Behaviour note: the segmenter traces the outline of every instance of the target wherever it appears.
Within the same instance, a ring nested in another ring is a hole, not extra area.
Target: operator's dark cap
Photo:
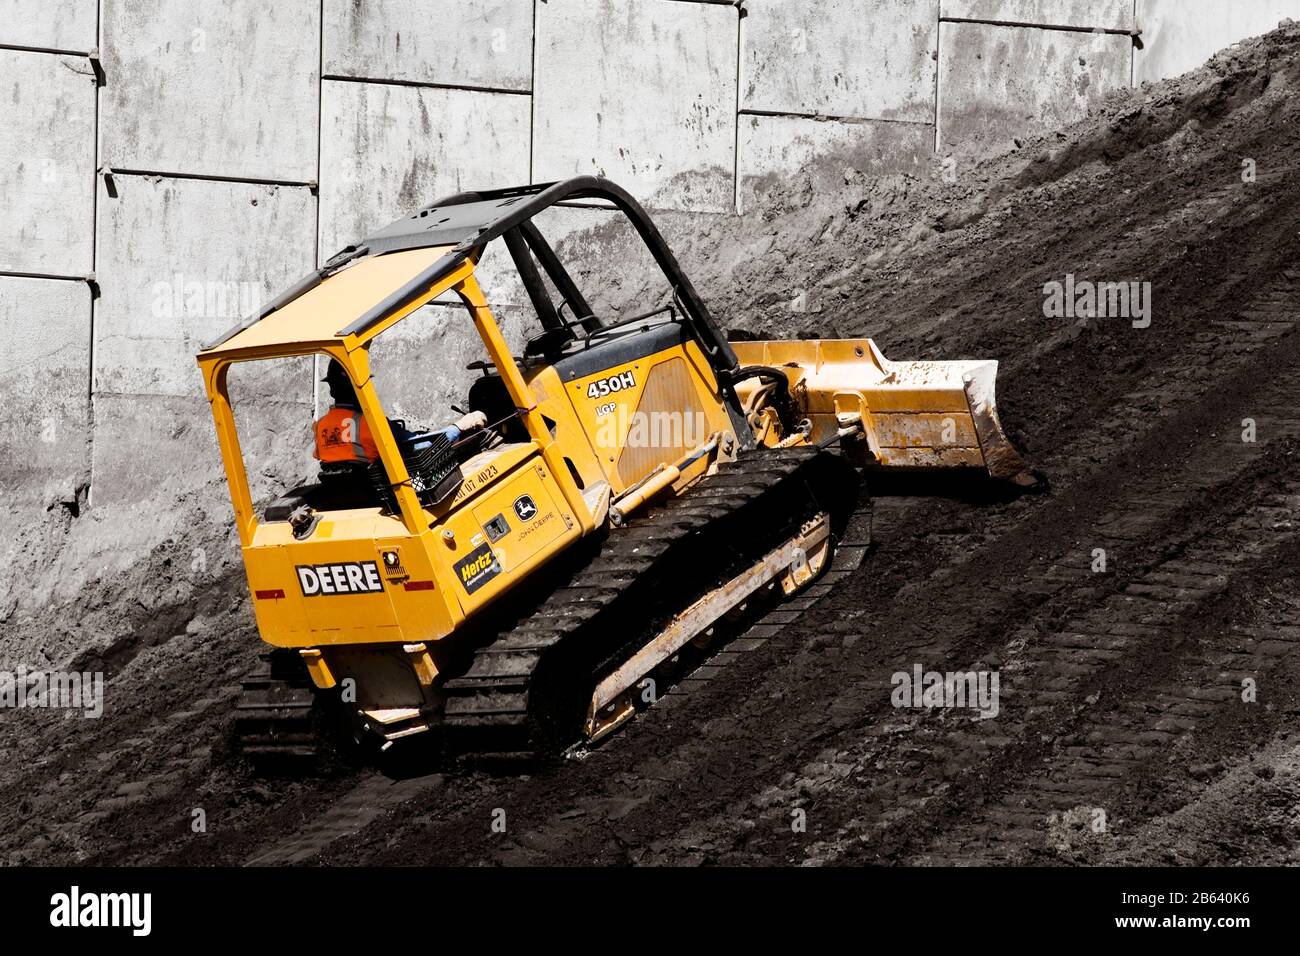
[[[352,385],[350,380],[342,366],[334,359],[330,358],[324,377],[320,380],[331,385],[340,384]]]

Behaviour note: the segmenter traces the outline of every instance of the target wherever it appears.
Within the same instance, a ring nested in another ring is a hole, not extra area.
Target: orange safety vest
[[[322,462],[352,462],[367,463],[378,459],[378,451],[364,417],[360,411],[354,408],[334,407],[315,424],[316,447],[314,456]]]

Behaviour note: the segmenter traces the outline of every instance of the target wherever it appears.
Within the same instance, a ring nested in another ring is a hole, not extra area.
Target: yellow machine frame
[[[278,646],[306,648],[383,643],[413,646],[443,638],[537,567],[603,523],[610,496],[624,492],[632,483],[615,466],[622,435],[612,435],[611,449],[596,448],[590,440],[597,423],[573,421],[579,414],[565,389],[582,396],[592,380],[603,380],[666,361],[684,360],[694,367],[689,380],[704,391],[691,401],[707,418],[709,432],[729,436],[712,455],[701,458],[677,483],[689,483],[731,449],[730,425],[711,371],[694,341],[564,384],[549,365],[527,379],[513,357],[474,274],[475,262],[469,258],[443,280],[363,333],[319,338],[300,324],[293,305],[199,357],[230,491],[259,629],[265,641]],[[229,369],[237,362],[315,354],[329,356],[347,371],[394,489],[400,513],[389,516],[376,507],[326,513],[309,540],[297,540],[288,522],[260,522],[251,499],[227,382]],[[450,502],[431,511],[421,505],[385,415],[370,367],[369,343],[422,306],[450,290],[461,297],[530,439],[466,463],[461,487]],[[294,572],[300,566],[345,566],[371,560],[386,582],[381,591],[352,591],[348,600],[321,603],[302,593]],[[538,507],[536,517],[500,542],[484,542],[482,525],[489,513],[510,515],[509,502],[526,493]],[[457,565],[485,545],[501,572],[468,592]],[[307,656],[319,686],[334,684],[327,657]],[[347,276],[347,270],[321,284],[319,296],[330,295],[329,283]],[[560,426],[553,438],[542,413]],[[307,295],[297,312],[314,308]],[[358,269],[383,259],[369,259],[349,268]],[[396,553],[398,561],[386,566],[384,556]]]

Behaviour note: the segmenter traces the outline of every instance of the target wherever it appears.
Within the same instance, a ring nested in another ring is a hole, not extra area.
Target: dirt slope
[[[1052,493],[1009,502],[887,497],[875,501],[875,546],[858,570],[836,573],[810,608],[765,625],[591,755],[534,778],[445,773],[395,782],[371,771],[300,782],[256,781],[223,750],[230,680],[250,657],[253,633],[238,567],[222,563],[200,585],[168,565],[192,543],[219,551],[229,528],[199,513],[179,525],[177,543],[108,582],[87,581],[85,608],[52,596],[48,613],[2,623],[5,639],[64,649],[55,632],[69,619],[131,623],[125,644],[108,654],[114,706],[97,722],[19,711],[0,720],[0,843],[11,862],[650,863],[1282,863],[1300,858],[1295,809],[1300,798],[1300,376],[1300,164],[1300,28],[1252,41],[1179,80],[1116,95],[1078,126],[1031,141],[1009,156],[958,158],[955,179],[848,181],[841,197],[812,196],[795,180],[754,219],[716,221],[681,252],[689,271],[730,328],[758,334],[870,335],[895,358],[1001,358],[1000,405],[1011,434],[1052,480]],[[918,664],[927,670],[998,669],[1002,694],[999,716],[977,722],[966,712],[897,710],[890,704],[891,676]],[[1045,319],[1043,284],[1069,275],[1152,283],[1153,321]],[[193,833],[194,809],[206,811],[207,833]],[[1106,573],[1094,573],[1095,549],[1106,550]],[[502,809],[507,832],[490,829]],[[1241,440],[1249,418],[1258,440]]]

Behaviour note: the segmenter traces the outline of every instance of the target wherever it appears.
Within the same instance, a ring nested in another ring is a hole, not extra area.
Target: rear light
[[[403,583],[406,591],[419,591],[434,590],[434,581],[407,581]]]
[[[260,600],[268,600],[283,599],[286,593],[281,589],[270,589],[268,590],[259,590],[255,591],[255,597]]]

